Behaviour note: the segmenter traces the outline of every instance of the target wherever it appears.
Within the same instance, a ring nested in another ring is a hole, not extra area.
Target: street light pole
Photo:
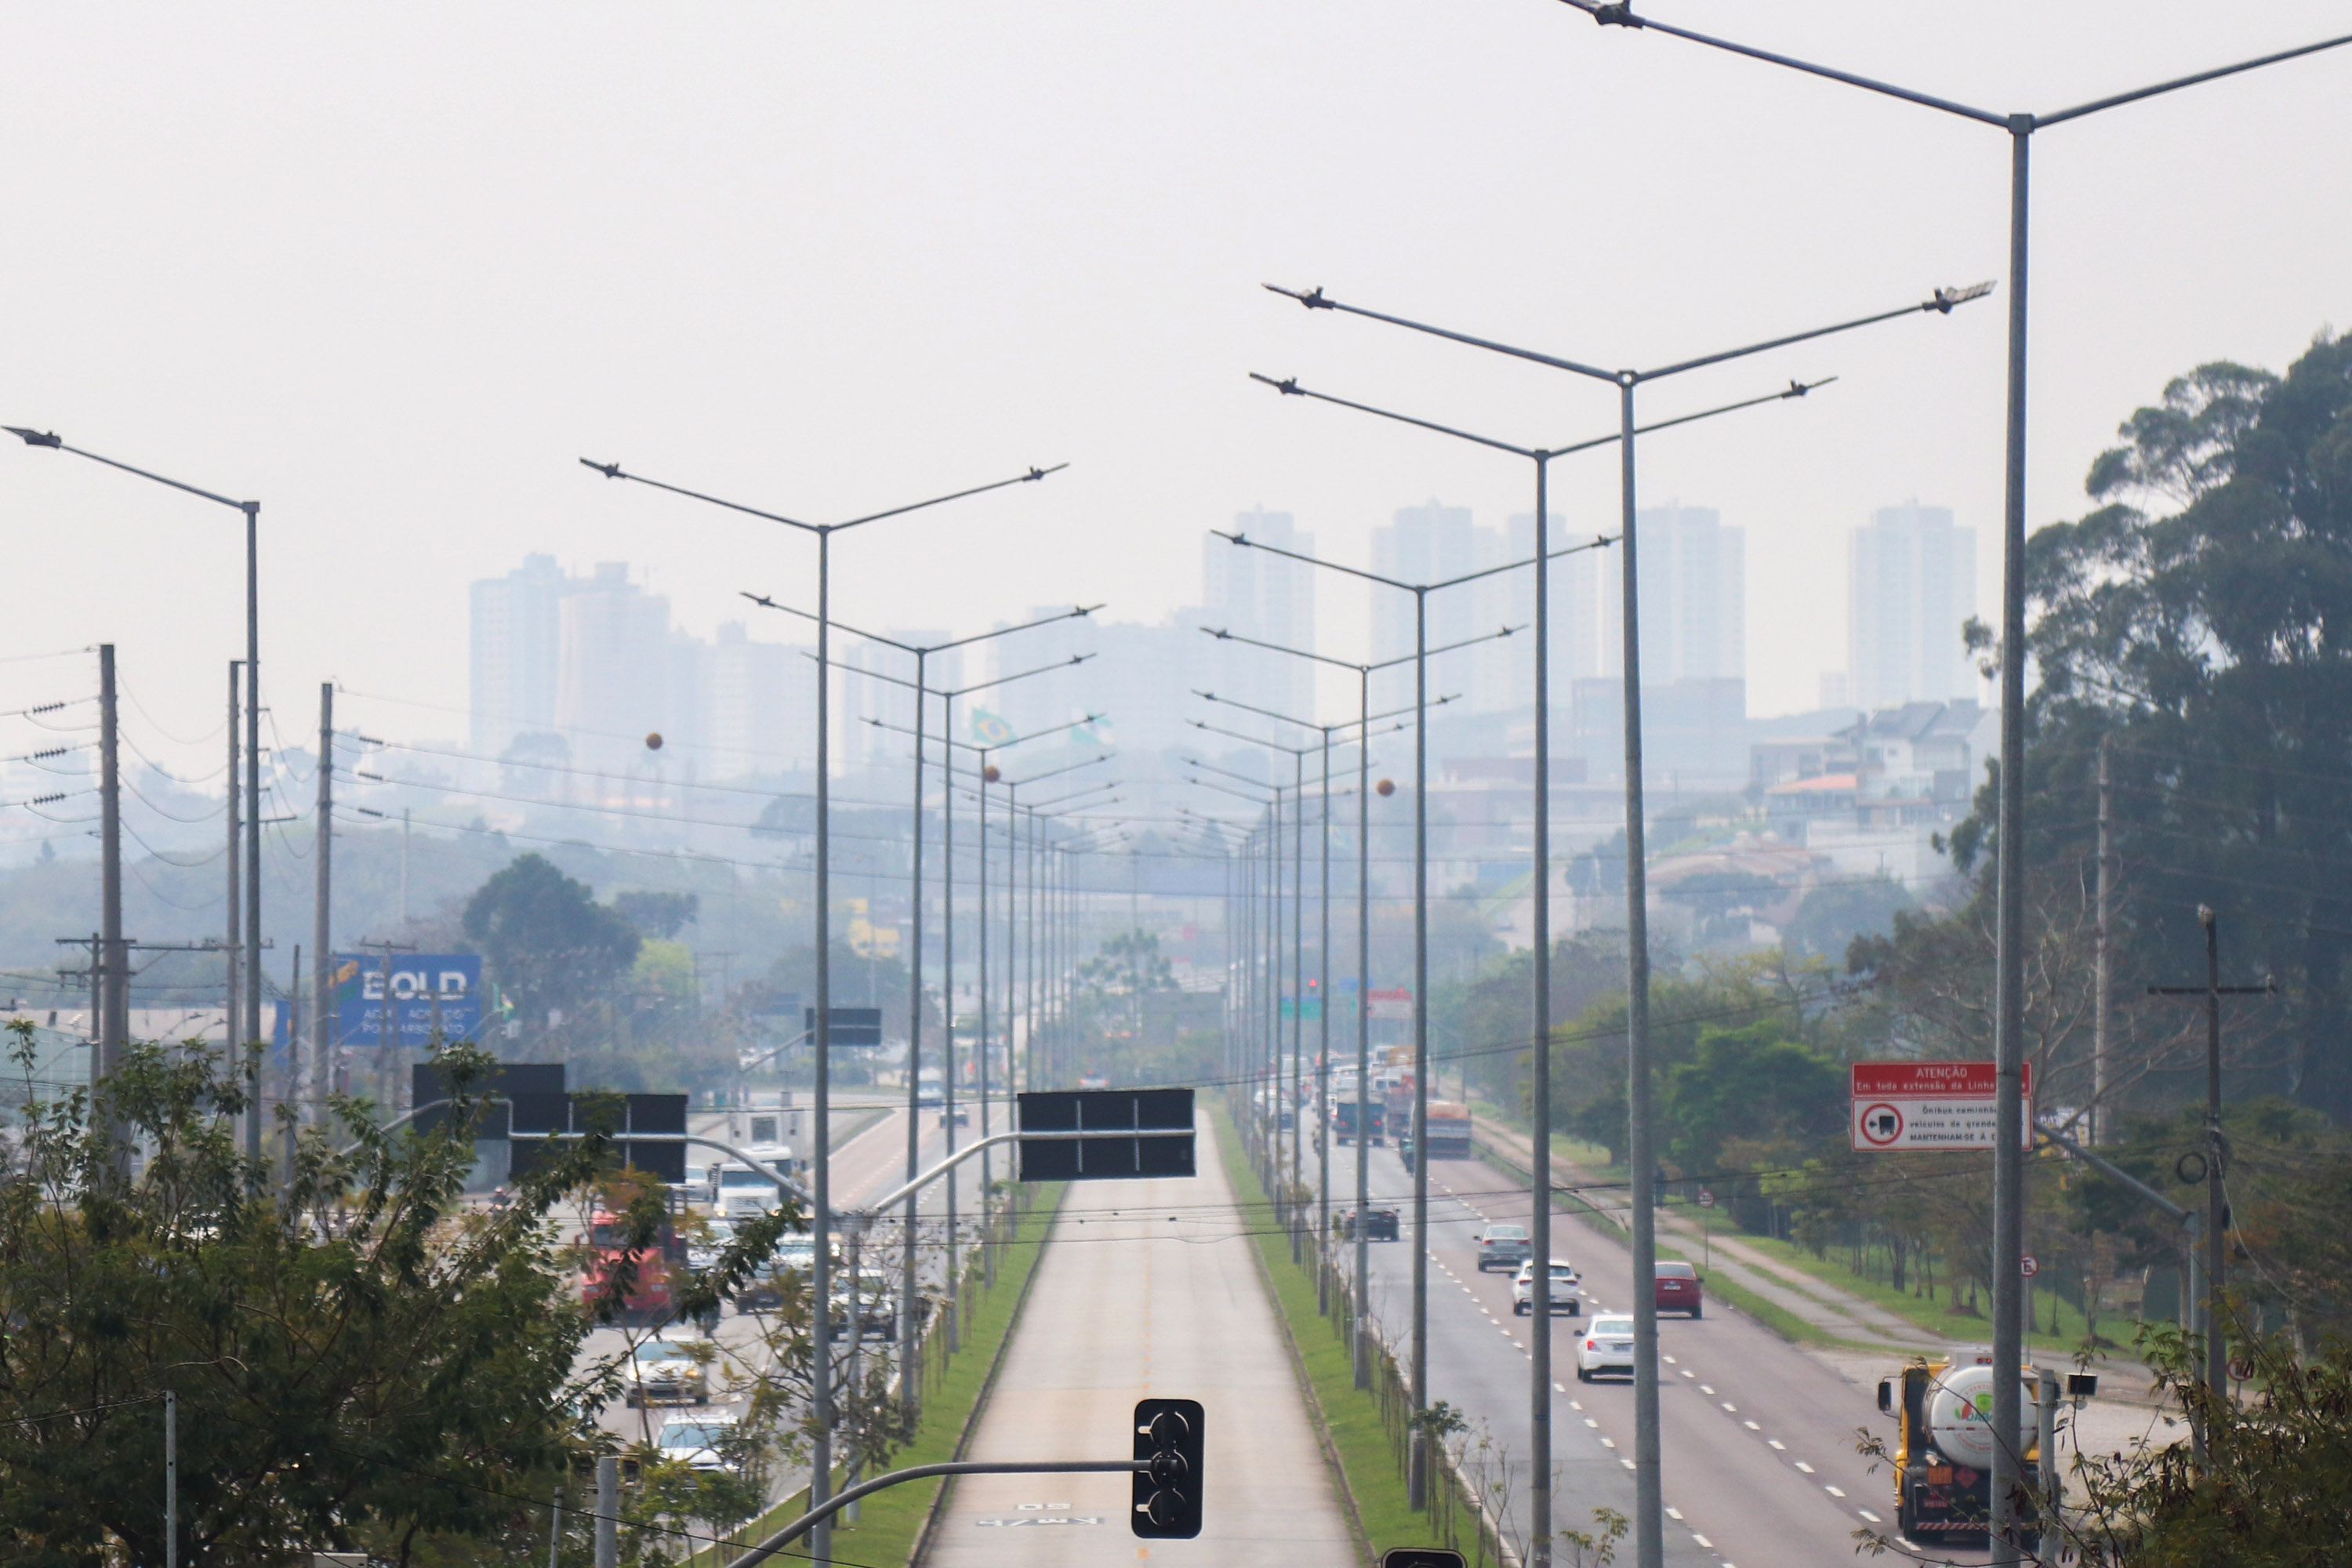
[[[1619,393],[1620,425],[1622,671],[1627,852],[1628,989],[1628,1095],[1633,1279],[1636,1507],[1634,1527],[1639,1568],[1661,1568],[1663,1517],[1654,1290],[1654,1157],[1650,1110],[1652,1069],[1649,1021],[1649,960],[1646,938],[1645,812],[1642,764],[1637,531],[1635,507],[1635,390],[1640,384],[1874,324],[1925,313],[1945,314],[1991,291],[1991,283],[1954,289],[1938,289],[1925,301],[1652,368],[1612,370],[1330,300],[1320,288],[1304,291],[1266,285],[1267,289],[1313,310],[1340,311],[1607,383]],[[1809,387],[1793,381],[1786,395],[1801,395]],[[1445,428],[1443,433],[1476,441],[1466,433]]]
[[[249,1191],[258,1190],[262,1107],[259,1068],[261,973],[261,902],[259,843],[262,825],[258,760],[259,667],[258,653],[257,500],[239,500],[64,443],[57,434],[25,427],[1,426],[28,446],[65,451],[242,512],[245,520],[246,637],[245,683],[246,763],[244,957],[242,976],[245,991],[241,1020],[247,1040],[225,1042],[232,1053],[242,1047],[249,1052],[247,1077],[249,1105],[245,1127]],[[234,794],[237,781],[231,775],[226,786]],[[231,910],[231,929],[235,930],[236,910]]]
[[[835,532],[1014,485],[1037,481],[1067,465],[1031,469],[1016,477],[832,523],[815,524],[625,472],[619,465],[580,458],[581,463],[612,479],[624,479],[796,529],[815,537],[818,550],[815,855],[814,899],[816,998],[811,1155],[813,1211],[812,1343],[814,1381],[811,1504],[818,1507],[831,1495],[832,1431],[835,1421],[831,1330],[829,1089],[830,1011],[829,828],[830,542]],[[814,1542],[815,1563],[830,1563],[831,1531],[828,1523],[817,1526]]]

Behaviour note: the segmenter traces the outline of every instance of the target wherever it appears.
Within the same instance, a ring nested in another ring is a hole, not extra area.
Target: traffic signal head
[[[1131,1530],[1138,1538],[1188,1539],[1198,1536],[1203,1521],[1201,1481],[1203,1455],[1203,1410],[1198,1402],[1178,1399],[1143,1399],[1135,1405],[1133,1458],[1149,1466],[1134,1472]]]

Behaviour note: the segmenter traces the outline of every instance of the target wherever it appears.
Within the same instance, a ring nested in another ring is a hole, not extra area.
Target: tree
[[[1685,1174],[1708,1174],[1719,1168],[1728,1144],[1743,1145],[1749,1158],[1797,1154],[1842,1128],[1847,1101],[1846,1076],[1826,1054],[1790,1037],[1788,1020],[1776,1016],[1735,1027],[1703,1026],[1689,1058],[1672,1067],[1662,1076],[1659,1112],[1668,1159]]]
[[[1880,937],[1891,931],[1895,914],[1916,909],[1916,902],[1903,884],[1882,873],[1872,878],[1822,884],[1807,891],[1782,933],[1784,946],[1793,954],[1833,960],[1843,958],[1856,937]]]
[[[607,1158],[610,1140],[597,1132],[541,1162],[502,1213],[463,1206],[487,1054],[464,1047],[436,1055],[451,1109],[436,1131],[384,1136],[355,1102],[337,1099],[321,1125],[304,1130],[283,1192],[274,1164],[248,1167],[232,1119],[245,1109],[243,1068],[204,1048],[137,1044],[95,1095],[78,1088],[54,1100],[32,1078],[32,1030],[13,1025],[26,1101],[0,1176],[0,1533],[10,1563],[43,1568],[122,1560],[161,1562],[162,1393],[177,1394],[182,1561],[286,1563],[360,1542],[402,1563],[427,1542],[501,1539],[530,1520],[515,1499],[546,1496],[584,1430],[573,1403],[594,1390],[573,1376],[575,1357],[592,1319],[572,1293],[549,1215]],[[136,1163],[117,1160],[122,1138],[142,1152]],[[649,1237],[658,1209],[631,1218]]]
[[[646,938],[665,941],[673,940],[685,926],[695,922],[699,919],[700,896],[695,893],[641,889],[624,889],[614,894],[613,908]]]
[[[489,960],[491,976],[519,1010],[520,1023],[532,1033],[562,1027],[559,1016],[604,1001],[636,957],[643,940],[631,922],[611,908],[597,904],[588,885],[566,876],[541,855],[525,853],[484,882],[465,906],[464,931]]]
[[[2127,872],[2119,953],[2126,980],[2202,973],[2199,905],[2220,911],[2225,963],[2242,978],[2266,972],[2281,983],[2276,1047],[2231,1065],[2239,1082],[2352,1120],[2352,1056],[2339,1047],[2352,1023],[2352,816],[2340,804],[2352,774],[2352,340],[2322,334],[2283,377],[2226,362],[2200,366],[2121,426],[2124,443],[2094,463],[2085,486],[2098,509],[2039,531],[2028,544],[2029,650],[2039,679],[2026,713],[2032,842],[2022,847],[2037,869],[2088,866],[2100,742],[2108,742],[2117,837]],[[1995,803],[1984,794],[1952,837],[1963,867],[1994,845]]]

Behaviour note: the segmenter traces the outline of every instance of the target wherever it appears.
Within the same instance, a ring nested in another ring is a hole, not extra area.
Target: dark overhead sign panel
[[[882,1043],[882,1014],[879,1008],[856,1007],[833,1007],[827,1009],[829,1047],[879,1047]],[[803,1009],[804,1031],[814,1040],[817,1021],[816,1008],[809,1007]]]
[[[1028,1091],[1018,1095],[1020,1181],[1171,1177],[1195,1175],[1193,1092],[1191,1089]],[[1031,1138],[1032,1133],[1082,1134],[1078,1137]]]

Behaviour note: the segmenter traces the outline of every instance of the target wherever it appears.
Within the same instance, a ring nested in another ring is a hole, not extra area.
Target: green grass
[[[1908,1287],[1899,1290],[1884,1280],[1857,1276],[1837,1259],[1835,1250],[1824,1258],[1796,1244],[1739,1231],[1727,1233],[1780,1263],[1881,1307],[1929,1333],[1958,1340],[1990,1337],[1990,1302],[1984,1291],[1979,1290],[1979,1311],[1987,1315],[1977,1317],[1949,1311],[1950,1285],[1939,1268],[1935,1300],[1914,1296]],[[2032,1294],[2032,1323],[2028,1327],[2031,1342],[2045,1346],[2074,1347],[2086,1336],[2087,1329],[2081,1310],[2049,1289],[2037,1288]],[[2112,1310],[2101,1318],[2105,1338],[2129,1342],[2128,1318]],[[2053,1304],[2057,1310],[2057,1331],[2051,1329]]]
[[[1354,1389],[1351,1348],[1334,1334],[1332,1321],[1318,1313],[1315,1283],[1307,1270],[1291,1263],[1286,1238],[1277,1234],[1260,1234],[1254,1238],[1287,1330],[1320,1408],[1323,1426],[1339,1458],[1360,1523],[1375,1557],[1393,1546],[1427,1545],[1432,1531],[1428,1515],[1412,1510],[1374,1392]],[[1234,1126],[1220,1106],[1214,1108],[1221,1158],[1244,1212],[1263,1212],[1268,1198],[1244,1154]]]
[[[944,1377],[929,1390],[914,1440],[887,1461],[892,1469],[950,1459],[976,1410],[986,1379],[1016,1321],[1016,1311],[1067,1184],[1039,1184],[1034,1207],[1023,1216],[1015,1243],[1000,1250],[996,1289],[980,1295],[967,1314],[961,1349],[950,1360]],[[837,1524],[833,1534],[837,1561],[882,1568],[908,1563],[942,1479],[930,1479],[889,1488],[863,1501],[856,1524]],[[806,1489],[781,1501],[738,1535],[753,1541],[764,1536],[806,1510]],[[721,1554],[698,1554],[688,1568],[705,1568],[737,1555],[740,1548],[729,1548]],[[791,1550],[805,1553],[804,1542]]]

